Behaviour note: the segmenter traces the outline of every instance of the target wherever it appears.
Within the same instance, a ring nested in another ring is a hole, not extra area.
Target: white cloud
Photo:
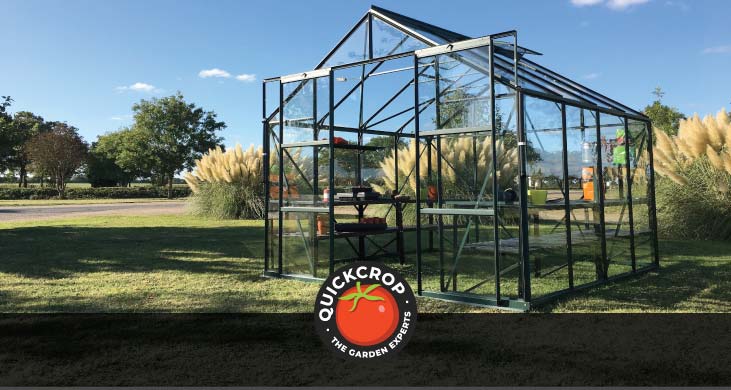
[[[252,82],[256,80],[256,75],[254,74],[241,74],[236,76],[236,80],[238,80],[244,82]]]
[[[676,1],[670,0],[665,2],[665,6],[677,8],[684,12],[690,11],[690,7],[686,2],[682,1]]]
[[[607,5],[610,8],[616,10],[623,10],[629,7],[636,5],[645,4],[651,0],[608,0]]]
[[[128,114],[126,115],[116,115],[109,118],[110,120],[115,121],[122,121],[127,120],[132,118],[132,115]]]
[[[584,79],[589,80],[593,80],[598,78],[602,75],[599,73],[593,72],[595,73],[590,73],[583,76]]]
[[[211,68],[213,69],[202,70],[198,73],[199,77],[204,78],[216,77],[219,78],[227,78],[232,77],[230,73],[224,70],[217,68]]]
[[[726,54],[731,53],[731,45],[722,45],[720,46],[710,47],[703,49],[702,53],[705,54]]]
[[[137,82],[133,84],[128,86],[120,86],[115,88],[119,92],[129,91],[142,92],[150,93],[155,92],[160,92],[161,90],[150,84],[145,83],[141,82]]]
[[[582,7],[587,6],[591,6],[599,4],[603,2],[603,0],[571,0],[571,3],[575,6]]]
[[[651,0],[584,0],[570,0],[572,5],[579,7],[594,6],[604,4],[609,8],[613,10],[624,10],[632,6],[644,4]]]

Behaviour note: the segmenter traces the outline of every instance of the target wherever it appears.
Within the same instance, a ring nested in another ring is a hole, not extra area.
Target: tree
[[[28,141],[38,134],[48,131],[52,123],[46,123],[42,117],[27,111],[15,112],[12,123],[11,137],[11,152],[8,159],[8,164],[10,168],[18,171],[19,177],[18,186],[27,187],[28,166],[30,161],[26,146]]]
[[[60,122],[55,122],[49,131],[37,134],[26,143],[25,147],[30,158],[33,172],[51,177],[53,181],[61,199],[65,198],[66,181],[82,166],[86,158],[88,147],[79,134],[76,128]]]
[[[659,129],[671,136],[677,135],[679,127],[680,120],[686,118],[684,114],[680,113],[677,108],[664,105],[661,101],[665,94],[660,87],[656,87],[652,94],[655,95],[655,101],[644,109],[644,114],[648,116],[651,120],[654,128]]]
[[[86,175],[92,187],[111,186],[128,186],[136,177],[144,176],[144,170],[140,168],[142,160],[128,159],[122,164],[124,157],[123,153],[132,147],[125,144],[129,142],[129,134],[132,130],[126,129],[117,131],[98,136],[97,141],[92,144],[86,166]],[[133,154],[140,155],[137,151]]]
[[[172,188],[174,177],[184,169],[191,170],[194,166],[195,160],[201,157],[207,150],[215,147],[221,143],[222,138],[216,136],[216,132],[226,128],[225,123],[216,121],[216,114],[212,111],[205,111],[191,103],[186,103],[182,94],[178,94],[160,99],[142,100],[133,106],[134,115],[133,136],[133,144],[137,146],[127,151],[141,153],[145,160],[151,176],[159,181],[168,185],[168,196],[172,198]]]
[[[12,122],[12,118],[7,111],[8,107],[10,107],[12,100],[9,96],[2,96],[0,99],[0,172],[5,171],[9,169],[9,160],[12,153],[13,140],[11,128]]]
[[[8,107],[12,104],[13,99],[9,96],[0,96],[0,100],[1,98],[2,100],[0,103],[0,115],[6,114],[7,112],[6,111]]]

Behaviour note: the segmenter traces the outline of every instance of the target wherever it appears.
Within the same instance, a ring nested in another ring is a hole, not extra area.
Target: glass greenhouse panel
[[[627,138],[625,131],[625,119],[601,113],[600,120],[600,134],[605,198],[604,203],[604,214],[606,241],[606,276],[610,277],[632,271],[632,250],[629,213],[631,205],[628,201],[627,171],[629,164],[629,153],[633,151],[625,145]]]
[[[603,263],[602,252],[603,229],[601,222],[599,203],[600,189],[598,152],[600,146],[597,138],[596,119],[597,112],[571,106],[566,106],[567,163],[568,169],[570,212],[571,226],[571,242],[574,285],[577,286],[592,282],[597,280],[597,271]]]
[[[278,116],[280,100],[280,84],[278,80],[264,82],[264,91],[263,112],[265,116],[265,121],[263,129],[264,144],[269,146],[265,152],[269,158],[268,171],[269,177],[264,179],[268,180],[268,196],[264,197],[267,199],[266,230],[267,239],[265,271],[272,269],[277,269],[278,259],[278,230],[279,190],[278,186],[279,176],[279,165],[278,154],[280,149],[278,141],[279,129],[279,125],[275,123],[279,118]]]
[[[363,118],[361,113],[363,101],[362,96],[364,92],[361,80],[366,78],[368,65],[363,65],[334,69],[333,71],[334,83],[333,90],[334,104],[333,109],[336,128],[358,129]],[[339,134],[340,138],[344,138],[349,142],[357,142],[357,133],[350,132],[350,134]]]
[[[315,120],[317,107],[314,83],[312,79],[283,83],[283,105],[282,110],[284,123],[282,144],[288,144],[312,141],[317,139]]]
[[[368,58],[368,23],[365,19],[342,44],[325,60],[322,67],[325,68],[364,60]]]
[[[517,131],[515,109],[516,102],[513,94],[506,95],[500,91],[500,84],[496,84],[496,97],[504,94],[504,98],[496,99],[496,146],[498,161],[496,167],[497,185],[496,192],[498,199],[496,212],[497,218],[497,232],[499,252],[499,260],[496,268],[499,269],[499,281],[501,296],[516,298],[522,297],[519,289],[522,284],[520,250],[521,245],[520,232],[520,196],[521,192],[519,176],[520,175]],[[494,236],[494,232],[485,231],[484,236],[489,237]]]
[[[387,23],[381,20],[377,17],[373,17],[372,22],[373,58],[381,57],[418,50],[426,47],[426,44],[406,34]]]
[[[563,135],[561,106],[557,103],[541,99],[525,97],[526,148],[528,183],[528,214],[529,220],[528,231],[529,257],[532,276],[531,289],[534,297],[569,288],[569,261],[567,249],[567,238],[563,164]]]
[[[316,238],[317,229],[315,215],[311,213],[285,212],[281,222],[283,231],[282,238],[282,256],[283,272],[288,274],[299,275],[317,276],[317,270],[324,264],[318,264],[318,241]],[[326,265],[322,268],[326,270]]]
[[[632,180],[632,194],[633,226],[636,264],[638,268],[652,264],[654,260],[654,232],[651,226],[650,203],[651,188],[648,144],[648,129],[646,123],[630,120],[628,125],[629,131],[628,137],[630,149],[635,151],[629,154],[631,159],[630,169]]]
[[[394,133],[398,132],[408,134],[413,133],[414,100],[413,79],[413,57],[403,57],[384,61],[380,61],[368,65],[366,75],[369,75],[364,84],[363,117],[359,124],[369,130],[385,131]]]
[[[326,164],[324,167],[320,162],[322,154],[323,147],[311,146],[303,146],[305,147],[287,148],[284,149],[284,198],[285,204],[290,205],[314,204],[319,202],[322,194],[322,190],[327,186],[329,174]]]

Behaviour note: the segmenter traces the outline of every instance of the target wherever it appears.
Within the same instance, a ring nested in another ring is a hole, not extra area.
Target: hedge
[[[67,188],[66,193],[66,199],[119,199],[142,198],[167,198],[168,194],[167,188],[150,186],[148,187],[108,187],[86,188]],[[57,198],[58,192],[52,188],[45,187],[43,188],[0,188],[0,200],[42,199],[50,199]],[[175,186],[172,190],[173,198],[181,198],[189,196],[192,191],[187,187]]]

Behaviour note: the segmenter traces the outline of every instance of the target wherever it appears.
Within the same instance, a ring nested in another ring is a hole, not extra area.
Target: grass
[[[115,216],[27,222],[0,223],[0,245],[3,255],[0,264],[0,312],[311,312],[318,284],[262,278],[263,227],[261,221],[209,221],[187,216],[119,217]],[[551,312],[731,312],[731,242],[688,242],[662,241],[662,270],[565,298],[539,310]],[[419,299],[420,312],[485,312],[491,310],[430,299]]]
[[[87,188],[92,187],[90,183],[72,182],[67,184],[67,188]],[[7,183],[0,183],[0,188],[18,188],[17,182],[10,183],[6,182]],[[134,187],[147,187],[152,185],[149,183],[132,183],[131,186]],[[37,183],[28,183],[28,188],[39,188],[41,184]],[[184,187],[188,184],[179,184],[175,183],[177,184],[172,184],[176,187]],[[49,185],[47,184],[44,186],[49,187]]]
[[[17,206],[42,206],[65,205],[94,204],[126,203],[139,203],[162,202],[168,202],[172,200],[160,198],[140,198],[138,199],[68,199],[62,200],[58,199],[40,200],[0,200],[0,207]],[[179,201],[180,199],[173,199]]]

